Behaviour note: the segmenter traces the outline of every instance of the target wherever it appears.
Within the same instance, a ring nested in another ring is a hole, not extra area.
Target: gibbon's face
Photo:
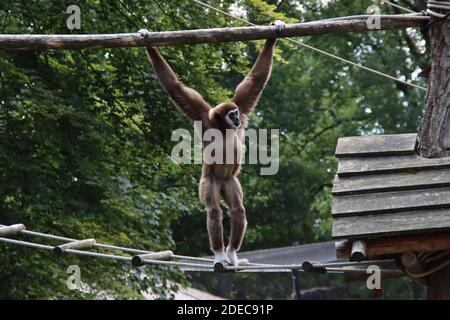
[[[235,129],[239,128],[239,127],[241,123],[240,121],[239,110],[238,108],[235,108],[231,109],[224,115],[226,123],[232,128]]]

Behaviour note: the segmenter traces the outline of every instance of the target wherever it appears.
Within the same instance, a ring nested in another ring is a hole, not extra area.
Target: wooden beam
[[[88,34],[44,35],[0,35],[0,49],[7,50],[19,50],[24,51],[58,49],[70,49],[68,50],[131,47],[159,46],[227,42],[256,40],[277,37],[314,36],[328,34],[373,31],[367,27],[367,17],[357,18],[344,17],[337,20],[322,20],[304,23],[287,24],[281,36],[277,32],[275,26],[260,26],[225,28],[202,29],[177,31],[151,32],[145,39],[138,33],[104,34]],[[381,22],[381,30],[401,29],[420,26],[430,18],[420,15],[398,15],[396,16],[380,16]]]
[[[403,236],[396,236],[370,239],[366,239],[366,247],[367,245],[366,253],[367,257],[371,258],[385,255],[402,253],[410,251],[414,252],[425,251],[431,251],[446,250],[450,249],[450,233],[436,233],[432,234],[426,234]],[[350,258],[352,241],[340,241],[337,253],[337,258]]]
[[[415,235],[400,237],[380,238],[367,240],[367,257],[375,256],[413,251],[417,252],[420,251],[435,251],[439,250],[450,249],[450,233],[437,234]]]

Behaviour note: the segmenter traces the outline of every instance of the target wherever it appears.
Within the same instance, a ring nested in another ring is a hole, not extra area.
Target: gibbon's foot
[[[237,251],[232,249],[229,247],[227,247],[226,252],[226,254],[231,263],[231,265],[236,266],[238,266],[238,262]]]
[[[232,263],[225,253],[223,249],[222,251],[213,251],[214,253],[214,264],[218,263],[219,262],[224,262],[230,264]]]
[[[285,28],[285,24],[286,25],[284,21],[280,20],[277,20],[273,22],[270,24],[276,26],[277,35],[280,36],[281,36]]]
[[[151,32],[147,29],[143,28],[143,29],[138,30],[138,33],[144,38],[148,38],[150,33]]]

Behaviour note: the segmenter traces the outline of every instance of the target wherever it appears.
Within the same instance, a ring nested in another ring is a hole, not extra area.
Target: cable
[[[385,3],[393,7],[397,8],[406,12],[412,13],[416,13],[414,11],[407,8],[399,5],[395,3],[389,1],[383,0],[380,1],[383,3]]]
[[[378,75],[395,81],[400,83],[414,87],[423,90],[427,91],[427,88],[414,84],[410,82],[404,81],[393,76],[387,74],[351,61],[330,53],[295,40],[291,38],[284,38],[285,40],[295,44],[309,49],[338,60],[347,64],[360,68],[364,70]],[[247,20],[241,18],[217,8],[198,0],[192,0],[193,2],[202,6],[220,13],[245,23],[252,26],[256,26],[257,25]],[[374,15],[363,15],[359,16],[354,16],[350,18],[353,18],[372,17]],[[331,19],[325,19],[323,20],[341,19],[339,18],[333,18]],[[384,16],[380,16],[381,19]]]

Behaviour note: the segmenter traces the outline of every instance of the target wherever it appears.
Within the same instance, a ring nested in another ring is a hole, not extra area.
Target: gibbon
[[[203,163],[199,189],[200,199],[207,211],[207,226],[210,242],[210,247],[214,254],[216,262],[224,262],[237,266],[238,262],[237,253],[241,246],[247,227],[246,213],[243,203],[243,192],[237,176],[240,169],[240,161],[243,143],[244,131],[248,124],[248,115],[255,107],[271,73],[274,47],[276,42],[276,38],[271,38],[266,41],[251,71],[237,87],[231,101],[222,103],[214,107],[210,106],[197,91],[182,84],[156,47],[146,47],[147,55],[162,86],[174,102],[185,114],[188,118],[194,121],[201,121],[203,131],[213,128],[220,130],[225,136],[226,129],[233,130],[234,154],[232,163],[228,162],[208,164]],[[223,212],[220,206],[221,196],[229,208],[231,219],[231,232],[229,242],[225,251],[224,247],[223,226]],[[281,32],[284,27],[284,22],[276,22],[277,33]],[[148,37],[149,31],[142,28],[139,32],[143,37]],[[227,157],[225,147],[223,156]]]

